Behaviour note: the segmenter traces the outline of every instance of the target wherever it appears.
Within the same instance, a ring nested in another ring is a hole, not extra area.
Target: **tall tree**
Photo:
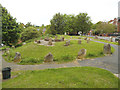
[[[91,29],[92,23],[90,19],[90,18],[87,13],[79,13],[76,17],[76,22],[75,26],[76,24],[75,28],[76,26],[75,31],[80,32],[78,31],[82,31],[82,33],[86,33]]]
[[[64,22],[64,18],[62,14],[58,13],[57,14],[52,17],[54,18],[50,21],[51,23],[51,27],[50,27],[52,31],[52,34],[63,34],[64,33],[64,29],[63,31],[64,27],[63,29],[65,23]]]
[[[7,45],[16,44],[18,41],[20,31],[18,27],[19,27],[17,21],[16,23],[16,18],[13,18],[10,14],[10,12],[9,14],[6,8],[1,6],[2,10],[2,39],[3,43]]]

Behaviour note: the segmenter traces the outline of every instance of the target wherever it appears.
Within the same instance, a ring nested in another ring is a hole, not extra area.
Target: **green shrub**
[[[26,28],[22,33],[21,36],[21,40],[24,41],[32,39],[39,37],[40,33],[36,28],[32,27],[30,27]]]

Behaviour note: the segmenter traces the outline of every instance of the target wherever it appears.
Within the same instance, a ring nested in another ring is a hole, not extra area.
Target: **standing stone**
[[[88,38],[87,41],[88,44],[90,42],[90,38]]]
[[[71,40],[67,41],[66,42],[64,45],[65,46],[69,46],[70,45],[70,41]]]
[[[14,62],[20,62],[21,60],[21,54],[18,52],[16,52],[16,54],[14,58]]]
[[[78,44],[81,44],[81,40],[78,40]]]
[[[61,41],[64,41],[64,37],[63,38],[62,36]]]
[[[76,58],[80,59],[83,59],[86,55],[87,50],[83,48],[84,49],[80,49],[80,51],[78,53],[78,57]]]
[[[109,44],[104,44],[104,46],[103,50],[104,54],[111,54],[111,45]]]
[[[56,35],[54,41],[57,42],[58,40]]]
[[[52,38],[50,38],[48,44],[48,45],[52,45]]]
[[[37,43],[40,44],[42,42],[39,40],[37,40]]]
[[[87,37],[85,37],[84,40],[87,40]]]
[[[53,62],[53,55],[50,53],[46,55],[44,59],[44,62]]]

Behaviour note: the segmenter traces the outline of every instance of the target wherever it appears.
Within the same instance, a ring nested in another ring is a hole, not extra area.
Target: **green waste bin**
[[[11,68],[9,67],[5,67],[7,68],[3,68],[2,71],[2,75],[3,79],[9,79],[11,76]]]

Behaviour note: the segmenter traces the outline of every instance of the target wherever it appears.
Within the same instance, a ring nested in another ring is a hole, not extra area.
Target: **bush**
[[[36,28],[32,27],[30,27],[26,28],[22,33],[21,36],[21,40],[24,41],[32,39],[39,37],[40,33]]]

